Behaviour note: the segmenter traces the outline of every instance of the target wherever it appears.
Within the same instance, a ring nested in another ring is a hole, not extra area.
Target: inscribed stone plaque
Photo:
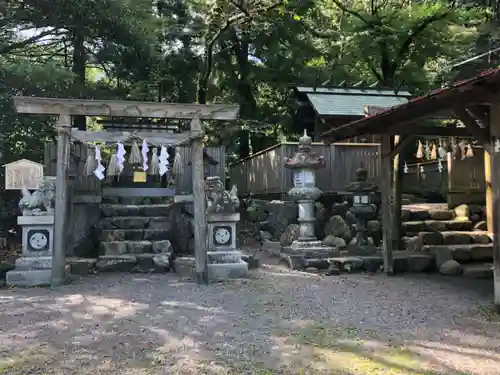
[[[43,165],[26,159],[22,159],[5,165],[5,190],[20,190],[24,186],[30,190],[35,190],[39,188],[40,183],[43,178]]]
[[[303,171],[298,171],[294,173],[294,186],[297,187],[304,187],[304,180]]]

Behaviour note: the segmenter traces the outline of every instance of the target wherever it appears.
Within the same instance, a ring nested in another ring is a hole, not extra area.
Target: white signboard
[[[26,159],[22,159],[5,165],[5,190],[20,190],[24,186],[30,190],[35,190],[39,188],[40,183],[43,178],[43,165]]]
[[[307,187],[314,186],[315,184],[315,176],[313,171],[305,170],[301,170],[301,171],[294,173],[294,186],[297,187]]]

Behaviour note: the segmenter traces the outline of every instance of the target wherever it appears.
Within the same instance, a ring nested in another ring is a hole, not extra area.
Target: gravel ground
[[[158,374],[383,374],[433,375],[438,374],[500,374],[500,319],[491,310],[491,281],[484,282],[424,276],[388,277],[384,276],[354,275],[326,277],[304,273],[283,271],[267,266],[252,273],[251,279],[200,286],[180,280],[175,274],[160,275],[102,274],[76,280],[71,284],[55,289],[0,289],[0,374],[18,375],[79,374],[153,375]]]

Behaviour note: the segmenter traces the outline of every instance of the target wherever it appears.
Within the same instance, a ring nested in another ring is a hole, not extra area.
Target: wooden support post
[[[57,142],[56,190],[55,205],[54,240],[52,259],[51,286],[58,286],[64,284],[66,280],[66,265],[65,258],[66,254],[67,236],[65,232],[66,227],[65,223],[67,219],[67,205],[68,201],[67,197],[68,191],[67,185],[68,181],[68,173],[70,149],[70,141],[71,117],[67,114],[60,114],[57,124],[58,137]]]
[[[500,211],[500,154],[494,151],[494,140],[500,138],[500,104],[492,104],[490,111],[490,124],[491,140],[489,149],[490,163],[490,187],[491,193],[489,205],[488,212],[492,217],[487,219],[492,220],[493,244],[494,279],[494,303],[498,312],[500,312]]]
[[[393,164],[394,168],[393,179],[392,195],[393,199],[393,210],[392,215],[393,213],[392,221],[393,219],[392,233],[393,249],[400,249],[401,235],[400,236],[401,228],[401,211],[402,181],[403,177],[402,164],[402,158],[400,157],[400,153],[394,154],[394,160]],[[400,136],[396,135],[394,138],[394,146],[393,150],[396,149],[397,145],[404,141],[405,136]]]
[[[393,275],[393,257],[392,253],[393,245],[392,234],[393,226],[391,202],[391,181],[392,159],[390,155],[391,149],[391,140],[390,135],[381,135],[380,157],[381,161],[380,168],[380,183],[382,218],[383,240],[384,262],[384,269],[387,275]]]
[[[194,240],[195,262],[195,279],[198,284],[208,284],[206,237],[206,212],[205,189],[204,175],[203,152],[202,139],[196,139],[192,141],[191,153],[192,165],[193,204],[194,214]],[[196,118],[191,121],[191,131],[198,131],[202,130],[201,121]]]

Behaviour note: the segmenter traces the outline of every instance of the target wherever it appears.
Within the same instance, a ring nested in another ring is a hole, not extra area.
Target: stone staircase
[[[170,221],[171,204],[118,204],[101,204],[101,225],[99,257],[96,266],[98,271],[160,272],[169,271],[172,251],[172,246],[169,240],[172,230]]]
[[[492,263],[493,259],[492,235],[485,231],[484,215],[482,207],[477,206],[471,207],[463,205],[451,210],[447,209],[445,205],[439,204],[416,204],[403,206],[401,231],[403,243],[406,251],[428,253],[434,255],[436,267],[444,274],[458,274],[463,272],[464,276],[487,278],[492,277],[493,271]]]

